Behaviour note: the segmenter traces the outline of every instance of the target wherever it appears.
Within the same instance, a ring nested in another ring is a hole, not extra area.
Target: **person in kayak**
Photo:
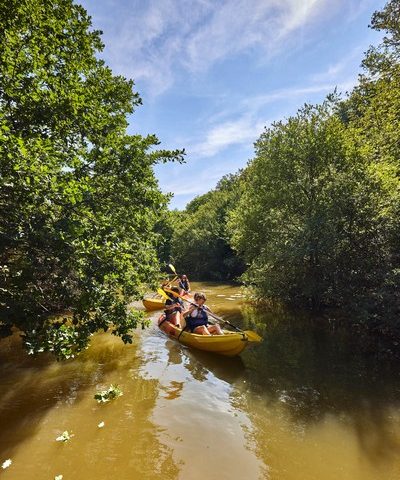
[[[190,283],[187,276],[184,274],[180,276],[178,285],[180,289],[180,295],[184,295],[190,293]]]
[[[219,325],[216,324],[214,325],[209,324],[207,310],[209,310],[207,306],[205,305],[206,297],[204,293],[195,293],[194,298],[196,305],[191,305],[190,307],[183,315],[186,321],[186,327],[193,333],[204,335],[210,335],[214,334],[219,335],[224,335]]]
[[[181,319],[182,311],[184,310],[184,306],[183,301],[179,298],[173,295],[172,293],[166,292],[169,298],[165,303],[165,308],[164,312],[166,316],[166,320],[181,329]],[[179,288],[175,286],[170,289],[175,293],[179,294]]]

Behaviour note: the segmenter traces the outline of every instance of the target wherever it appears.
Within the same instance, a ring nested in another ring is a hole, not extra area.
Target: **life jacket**
[[[186,322],[187,326],[190,330],[192,332],[198,327],[203,325],[207,326],[208,322],[208,316],[204,308],[204,307],[200,308],[197,308],[192,311],[190,315],[191,316],[186,317]]]
[[[180,288],[186,291],[190,290],[189,289],[189,285],[187,280],[180,280],[179,285]]]
[[[204,307],[198,308],[197,306],[191,313],[190,317],[191,319],[200,320],[207,322],[208,320],[208,316],[205,308]]]

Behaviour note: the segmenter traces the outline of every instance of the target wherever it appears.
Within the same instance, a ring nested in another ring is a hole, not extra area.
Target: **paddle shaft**
[[[181,280],[181,275],[180,275],[177,273],[175,268],[174,265],[170,264],[168,265],[171,270],[176,276],[177,277],[173,280],[177,280],[175,279],[180,278]],[[189,290],[187,290],[183,288],[184,291],[188,293],[189,293]]]
[[[160,288],[159,287],[158,292],[159,294],[165,298],[165,299],[170,300],[170,298],[166,293],[166,291],[168,291],[173,294],[177,296],[182,298],[182,299],[190,304],[195,306],[197,307],[198,305],[192,302],[191,302],[184,297],[180,295],[176,294],[176,292],[171,291],[167,289],[168,290],[164,290]],[[209,312],[211,316],[214,316],[210,313],[212,312]],[[212,323],[213,325],[213,322],[209,322]]]
[[[218,321],[222,322],[229,325],[234,329],[239,332],[246,335],[249,340],[255,342],[259,342],[263,339],[255,332],[249,331],[244,331],[227,321],[217,316],[208,310],[208,314]],[[166,293],[167,291],[175,296],[179,297],[186,301],[190,304],[194,306],[198,307],[198,305],[188,300],[183,296],[169,289],[163,290],[159,287],[158,293],[167,299],[170,299]]]
[[[213,313],[207,308],[207,313],[216,320],[224,323],[227,324],[236,330],[236,331],[243,332],[243,330],[230,323],[230,322],[218,316]],[[180,298],[186,301],[190,304],[197,307],[199,306],[195,303],[188,300],[183,296],[171,290],[165,288],[165,292],[171,293],[171,294]]]

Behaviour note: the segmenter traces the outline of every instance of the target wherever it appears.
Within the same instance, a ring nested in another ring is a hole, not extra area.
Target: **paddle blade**
[[[176,275],[178,275],[176,271],[174,266],[171,264],[168,265],[172,272]]]
[[[164,287],[164,292],[170,293],[171,294],[176,297],[180,298],[184,298],[183,296],[178,293],[174,291],[170,288]]]
[[[166,299],[170,299],[169,298],[165,291],[160,288],[158,288],[157,291],[157,293]]]
[[[262,337],[255,332],[253,331],[244,331],[244,332],[247,336],[249,340],[249,341],[254,342],[260,342],[262,341]]]

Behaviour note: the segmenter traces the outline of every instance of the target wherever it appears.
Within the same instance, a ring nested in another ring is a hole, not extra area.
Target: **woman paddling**
[[[167,292],[167,294],[170,298],[165,302],[165,308],[164,312],[166,316],[166,320],[181,329],[181,314],[184,309],[184,305],[181,299],[175,296],[171,293]],[[172,287],[171,290],[179,295],[179,291],[178,287]]]
[[[180,276],[180,277],[178,285],[180,289],[180,295],[185,295],[190,293],[190,284],[188,278],[185,274],[184,274]]]
[[[222,330],[218,324],[213,325],[209,324],[207,311],[208,307],[204,304],[206,300],[206,297],[204,293],[195,293],[194,298],[196,305],[191,305],[190,307],[183,315],[186,321],[186,327],[193,333],[204,335],[210,335],[214,334],[219,335],[223,335]]]

